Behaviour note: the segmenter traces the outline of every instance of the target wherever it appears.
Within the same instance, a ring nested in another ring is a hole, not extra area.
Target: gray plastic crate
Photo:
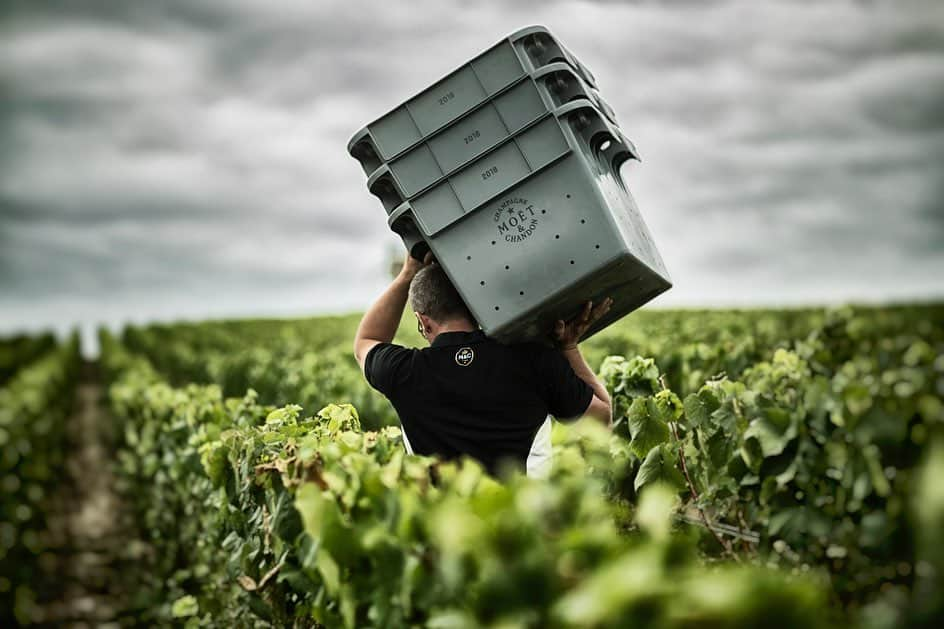
[[[517,31],[406,102],[368,125],[356,134],[349,143],[348,150],[363,163],[376,165],[364,169],[369,173],[382,162],[393,159],[489,99],[494,97],[527,75],[546,65],[562,62],[572,67],[583,80],[592,87],[596,85],[594,77],[544,26],[532,26]]]
[[[419,257],[428,247],[450,277],[485,333],[502,340],[544,339],[556,319],[572,317],[587,300],[615,299],[610,312],[587,332],[588,337],[671,287],[667,271],[619,171],[622,162],[637,157],[635,149],[612,122],[587,100],[579,99],[561,106],[548,117],[505,142],[413,200],[403,202],[390,213],[387,224],[402,237],[412,255]]]
[[[358,158],[368,176],[368,188],[383,201],[388,212],[397,206],[400,201],[413,198],[445,177],[457,171],[492,148],[541,119],[561,105],[579,99],[584,99],[594,104],[615,124],[615,115],[596,90],[583,81],[572,67],[564,63],[553,63],[542,67],[532,74],[526,76],[492,99],[488,100],[389,162],[379,163],[368,156],[373,155],[369,137],[363,136],[352,146],[351,153]]]

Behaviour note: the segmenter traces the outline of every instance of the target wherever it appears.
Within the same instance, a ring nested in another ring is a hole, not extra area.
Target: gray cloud
[[[395,245],[378,202],[365,191],[363,174],[343,148],[353,132],[517,27],[545,23],[595,72],[605,97],[646,160],[624,171],[676,284],[658,304],[793,303],[854,299],[877,300],[944,295],[944,182],[944,5],[929,1],[628,2],[466,3],[425,0],[411,3],[222,1],[196,4],[179,0],[157,3],[7,2],[0,31],[0,329],[133,319],[317,312],[364,307],[383,286],[386,259]]]

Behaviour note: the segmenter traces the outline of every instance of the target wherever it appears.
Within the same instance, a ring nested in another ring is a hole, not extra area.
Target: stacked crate
[[[616,124],[614,112],[599,95],[593,75],[542,26],[517,31],[438,82],[356,133],[348,145],[349,153],[360,162],[368,177],[367,186],[387,210],[389,227],[401,236],[411,254],[419,258],[431,249],[487,335],[506,341],[544,340],[555,319],[572,317],[585,301],[613,297],[611,312],[588,332],[589,336],[671,287],[669,276],[620,173],[621,163],[639,156]]]

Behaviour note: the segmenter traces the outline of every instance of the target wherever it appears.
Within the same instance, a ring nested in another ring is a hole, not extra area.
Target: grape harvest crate
[[[561,105],[577,99],[590,101],[615,123],[615,115],[599,95],[567,63],[555,62],[538,69],[492,99],[486,101],[390,160],[379,159],[366,127],[352,139],[349,151],[361,164],[368,177],[368,189],[383,202],[389,212],[403,200],[413,198],[442,179],[460,170],[477,157],[544,118]]]
[[[615,123],[615,116],[596,91],[594,77],[543,27],[532,27],[516,33],[356,134],[347,147],[369,176],[368,187],[384,204],[390,228],[401,236],[412,256],[419,257],[431,249],[485,332],[501,341],[544,340],[556,319],[573,316],[587,300],[615,299],[610,312],[586,333],[592,335],[671,287],[667,271],[619,170],[624,161],[638,157],[635,148]]]
[[[538,69],[549,64],[562,62],[572,67],[587,84],[595,88],[595,80],[592,74],[543,27],[533,26],[517,31],[408,101],[368,125],[353,137],[347,148],[375,152],[372,159],[387,160],[392,159],[482,103],[494,97]],[[354,156],[362,161],[370,156]]]

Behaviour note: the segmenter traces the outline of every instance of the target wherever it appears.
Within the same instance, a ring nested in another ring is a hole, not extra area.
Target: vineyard
[[[0,626],[48,621],[57,595],[55,501],[76,437],[69,427],[79,380],[93,378],[100,390],[106,467],[132,527],[114,541],[125,563],[110,579],[123,583],[115,613],[119,626],[543,628],[548,627],[938,627],[944,610],[944,304],[768,310],[640,311],[581,344],[584,354],[606,383],[615,404],[612,433],[589,420],[554,427],[554,467],[549,480],[488,476],[477,463],[406,455],[394,410],[362,377],[349,348],[359,317],[208,322],[125,328],[119,335],[102,330],[98,363],[82,365],[77,338],[21,337],[0,342]],[[415,325],[404,319],[397,342],[422,347]]]

